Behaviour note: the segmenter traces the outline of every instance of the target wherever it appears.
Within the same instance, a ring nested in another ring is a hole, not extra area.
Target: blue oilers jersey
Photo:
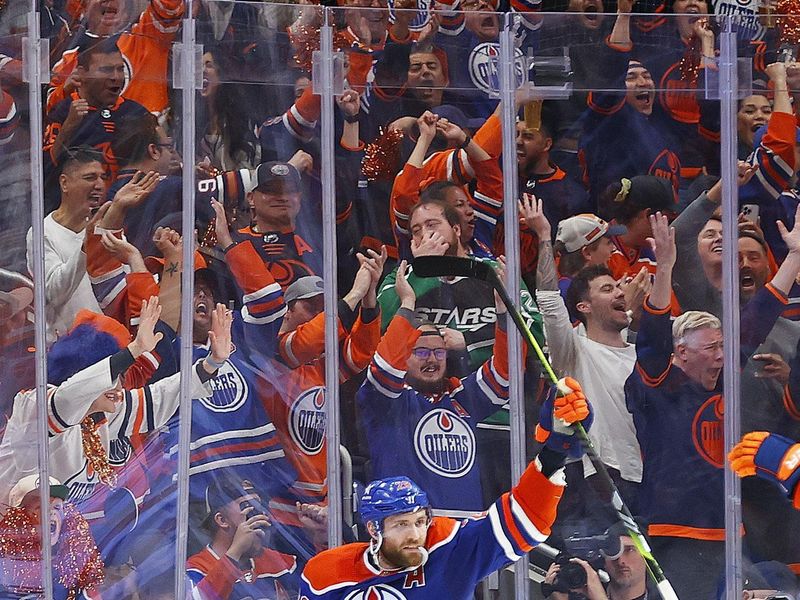
[[[377,349],[369,368],[366,381],[359,390],[356,399],[361,418],[361,427],[368,439],[374,479],[402,475],[408,476],[426,491],[434,509],[449,514],[472,513],[483,509],[474,430],[479,422],[497,411],[508,399],[506,336],[503,328],[497,327],[493,356],[476,371],[463,379],[452,378],[446,381],[445,392],[436,395],[424,394],[405,384],[406,361],[420,334],[408,319],[408,311],[401,309],[391,322]]]
[[[626,405],[632,414],[643,458],[643,472],[639,498],[641,515],[648,521],[650,535],[723,541],[724,537],[724,406],[722,376],[713,390],[707,390],[686,375],[684,371],[672,363],[673,341],[669,308],[658,311],[645,302],[636,348],[637,359],[634,371],[625,384]],[[742,310],[741,347],[743,364],[766,338],[786,304],[786,297],[767,283]]]
[[[425,546],[428,552],[427,560],[420,566],[392,572],[382,571],[373,564],[366,543],[356,543],[325,551],[310,560],[302,573],[300,600],[429,600],[433,598],[444,600],[472,600],[476,584],[490,573],[516,560],[547,538],[563,488],[561,470],[548,479],[540,471],[536,463],[531,463],[513,490],[504,494],[482,515],[460,521],[436,516],[428,530]]]

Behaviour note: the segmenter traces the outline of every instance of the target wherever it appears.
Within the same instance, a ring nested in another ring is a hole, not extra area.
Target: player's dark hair
[[[111,149],[120,167],[124,167],[139,162],[148,157],[148,148],[150,144],[159,144],[159,138],[157,130],[158,120],[153,114],[147,113],[141,117],[126,121],[111,142]]]
[[[612,276],[610,270],[604,265],[590,265],[577,272],[573,278],[566,294],[565,303],[568,311],[586,325],[586,321],[585,317],[577,308],[577,304],[588,299],[588,295],[591,282],[595,279],[602,276]]]
[[[60,169],[60,173],[64,173],[76,165],[83,165],[95,162],[103,163],[104,162],[102,153],[96,149],[86,145],[82,145],[65,149],[61,154],[59,158]]]
[[[420,195],[420,203],[427,203],[433,201],[440,201],[446,203],[446,195],[448,190],[454,188],[463,189],[459,185],[454,182],[445,180],[440,180],[432,183],[425,188]]]
[[[460,219],[456,210],[450,204],[438,199],[432,199],[423,203],[421,202],[416,204],[409,213],[408,218],[408,222],[410,223],[415,212],[423,206],[429,206],[434,205],[440,207],[448,224],[452,226],[460,225]]]
[[[116,36],[109,38],[104,38],[80,51],[77,58],[77,66],[88,69],[94,56],[116,53],[122,54],[116,42]]]

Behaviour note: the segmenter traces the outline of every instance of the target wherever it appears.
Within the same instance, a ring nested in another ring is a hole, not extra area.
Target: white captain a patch
[[[232,412],[240,408],[245,402],[249,393],[249,387],[244,377],[231,361],[226,361],[219,370],[217,376],[210,380],[209,384],[213,391],[212,395],[199,400],[205,407],[214,412]]]
[[[450,478],[458,478],[468,473],[474,464],[476,452],[476,445],[473,431],[465,421],[454,413],[444,409],[435,409],[422,417],[418,423],[414,433],[414,445],[417,456],[424,466],[438,475]]]
[[[325,437],[326,421],[325,392],[324,387],[316,386],[302,392],[291,406],[289,417],[289,430],[293,441],[308,455],[316,455],[321,451]]]

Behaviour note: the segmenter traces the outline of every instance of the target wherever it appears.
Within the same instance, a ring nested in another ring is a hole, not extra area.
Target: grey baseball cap
[[[284,293],[284,300],[287,305],[297,300],[310,298],[324,293],[324,282],[319,276],[306,276],[298,279],[287,288]]]

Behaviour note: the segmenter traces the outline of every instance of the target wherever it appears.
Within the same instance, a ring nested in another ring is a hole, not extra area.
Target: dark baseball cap
[[[221,476],[207,486],[205,494],[205,502],[206,516],[204,522],[205,525],[209,525],[213,519],[214,515],[222,509],[226,505],[244,496],[257,493],[252,483],[247,480],[238,480],[225,476]]]
[[[627,201],[643,209],[651,209],[651,211],[670,211],[675,209],[675,203],[673,191],[671,183],[667,180],[663,178],[650,175],[640,175],[633,177],[630,181],[630,186],[627,195],[627,199],[623,194],[622,201]]]
[[[300,175],[296,168],[292,165],[288,163],[276,161],[271,161],[259,165],[256,170],[257,178],[257,183],[254,189],[264,192],[295,192],[300,191],[301,182]]]

